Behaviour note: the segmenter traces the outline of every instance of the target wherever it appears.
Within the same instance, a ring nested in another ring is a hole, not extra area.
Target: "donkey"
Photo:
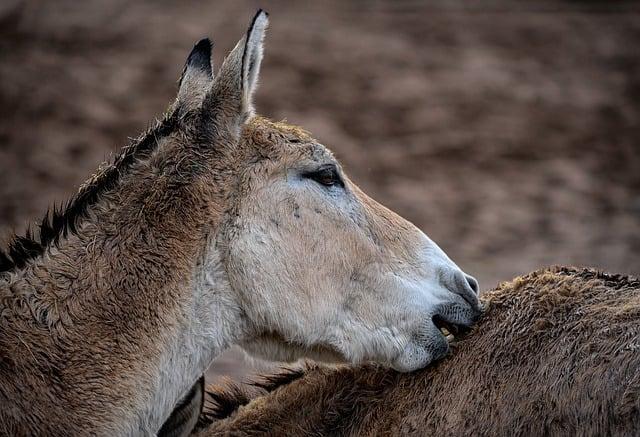
[[[589,269],[553,268],[541,270],[500,285],[498,289],[484,294],[482,300],[488,303],[486,313],[471,334],[457,342],[456,353],[422,371],[403,374],[377,366],[327,368],[314,365],[266,377],[253,383],[261,389],[263,395],[249,402],[256,395],[239,386],[212,389],[201,419],[202,435],[445,435],[449,436],[614,435],[626,436],[640,435],[640,280],[628,277],[606,274]]]
[[[14,435],[155,434],[181,399],[189,400],[195,384],[214,358],[235,343],[252,354],[275,360],[294,360],[302,356],[351,363],[372,361],[406,372],[421,368],[447,353],[449,344],[434,322],[464,327],[472,325],[481,313],[476,280],[462,271],[421,230],[366,196],[346,175],[331,153],[302,129],[254,116],[253,103],[263,52],[263,38],[268,22],[267,14],[259,10],[247,32],[224,61],[214,78],[211,62],[211,43],[207,38],[197,43],[185,63],[176,99],[159,123],[123,150],[113,163],[103,165],[63,209],[47,213],[37,238],[30,232],[14,239],[0,259],[0,433]]]

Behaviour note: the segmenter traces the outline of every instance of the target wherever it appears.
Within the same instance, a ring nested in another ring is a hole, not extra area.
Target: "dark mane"
[[[172,133],[177,125],[178,117],[178,111],[174,110],[166,115],[151,128],[122,149],[120,154],[116,156],[112,163],[103,164],[93,176],[82,185],[78,192],[65,204],[48,209],[39,226],[39,232],[37,236],[29,227],[23,236],[14,234],[5,250],[0,249],[0,274],[24,267],[28,261],[42,255],[51,244],[57,244],[60,238],[76,232],[79,220],[84,217],[89,207],[96,203],[102,194],[116,186],[122,174],[126,172],[136,160],[147,155],[156,147],[158,140]]]
[[[303,377],[309,372],[318,368],[316,364],[306,363],[301,367],[290,368],[282,367],[275,374],[262,374],[242,385],[229,380],[217,385],[206,386],[204,404],[195,430],[202,430],[217,421],[230,417],[241,407],[247,404],[257,397],[270,393]]]

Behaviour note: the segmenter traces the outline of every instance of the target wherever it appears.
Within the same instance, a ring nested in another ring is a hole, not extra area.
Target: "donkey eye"
[[[329,165],[312,171],[304,173],[302,176],[311,179],[320,184],[328,187],[335,186],[339,186],[344,187],[344,184],[337,171],[336,167],[332,165]]]

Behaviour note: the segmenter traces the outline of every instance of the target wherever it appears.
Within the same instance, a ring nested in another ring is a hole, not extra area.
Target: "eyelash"
[[[316,170],[305,173],[302,176],[313,180],[321,185],[328,187],[337,186],[344,187],[344,184],[338,173],[336,168],[333,166],[327,166]]]

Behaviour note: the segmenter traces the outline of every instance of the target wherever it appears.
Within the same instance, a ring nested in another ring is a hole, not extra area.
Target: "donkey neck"
[[[138,178],[128,179],[103,197],[91,210],[76,232],[48,249],[46,253],[0,282],[0,370],[5,378],[0,389],[0,402],[12,401],[16,409],[0,411],[0,422],[9,433],[80,433],[88,431],[124,435],[153,434],[158,430],[179,399],[203,373],[216,356],[245,335],[239,308],[234,301],[219,257],[214,249],[216,216],[204,199],[212,198],[197,181],[179,184],[172,180]]]
[[[190,390],[196,380],[200,377],[215,358],[226,349],[247,337],[249,331],[238,303],[227,280],[225,271],[218,252],[215,248],[214,237],[210,237],[208,243],[210,250],[200,259],[193,275],[190,299],[182,309],[184,317],[182,326],[176,331],[172,341],[168,341],[157,367],[155,390],[152,391],[153,399],[145,404],[145,409],[140,413],[139,418],[142,425],[141,430],[156,432],[168,417],[178,401]]]

